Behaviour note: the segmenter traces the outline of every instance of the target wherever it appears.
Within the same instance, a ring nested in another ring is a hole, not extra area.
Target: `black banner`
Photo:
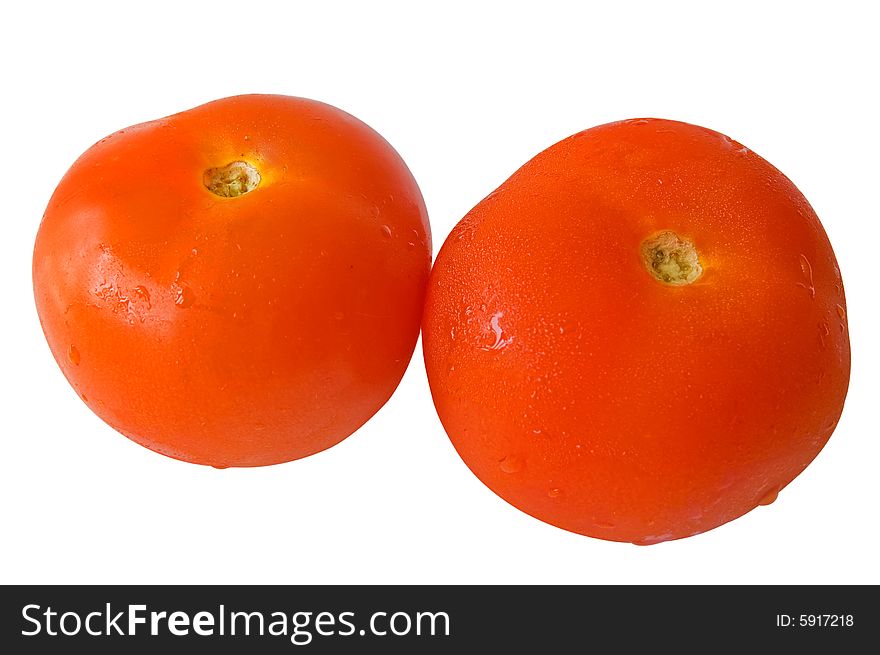
[[[644,649],[680,652],[710,652],[717,649],[753,648],[760,652],[806,646],[847,653],[877,640],[880,611],[875,587],[805,586],[768,587],[632,586],[516,586],[500,587],[418,586],[219,586],[182,587],[154,586],[22,586],[2,588],[0,648],[6,653],[119,653],[131,648],[165,653],[232,652],[263,653],[333,653],[356,652],[410,653],[447,653],[462,647],[488,647],[491,652],[547,652],[548,647],[576,651],[649,652]]]

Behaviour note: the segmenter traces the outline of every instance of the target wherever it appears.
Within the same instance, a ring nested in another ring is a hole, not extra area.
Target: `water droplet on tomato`
[[[194,301],[194,295],[191,289],[185,285],[175,284],[174,288],[175,292],[175,305],[183,309],[190,307]]]
[[[391,228],[387,225],[382,224],[384,225],[381,226],[382,233],[385,238],[389,238],[389,240],[392,236],[392,232]]]
[[[757,503],[762,506],[766,506],[772,504],[777,498],[779,493],[779,489],[777,487],[773,487],[767,491],[763,494],[761,498]]]
[[[558,488],[552,488],[547,493],[548,497],[553,498],[558,498],[561,494],[561,490]]]
[[[212,467],[218,470],[221,470],[229,468],[229,464],[213,464]]]
[[[147,309],[151,309],[151,298],[149,292],[146,287],[140,285],[135,288],[135,293],[137,297],[147,305]]]
[[[521,458],[515,455],[509,455],[500,460],[500,467],[503,472],[509,474],[513,474],[519,472],[523,467],[523,462]]]
[[[640,546],[647,546],[665,542],[672,538],[672,533],[667,532],[659,535],[650,535],[646,536],[641,539],[631,542],[635,545]]]
[[[836,310],[838,315],[841,320],[845,319],[846,315],[846,311],[844,307],[839,304],[836,306]]]
[[[503,349],[513,341],[513,336],[505,336],[502,328],[500,325],[500,320],[505,315],[500,311],[493,314],[490,320],[489,329],[492,333],[494,339],[493,344],[481,346],[481,349],[485,351],[495,351]]]
[[[67,356],[69,361],[74,365],[79,365],[81,360],[81,356],[79,351],[74,345],[70,345],[68,349]]]
[[[815,288],[812,268],[811,264],[805,255],[800,254],[799,259],[802,274],[804,281],[797,283],[797,286],[804,288],[812,299],[814,299],[816,292]]]
[[[824,320],[817,324],[820,347],[824,349],[826,346],[826,339],[830,334],[830,330],[827,322]]]

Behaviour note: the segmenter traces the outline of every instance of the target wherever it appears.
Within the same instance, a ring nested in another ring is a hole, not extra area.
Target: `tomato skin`
[[[585,130],[541,152],[466,215],[442,246],[431,275],[423,321],[423,347],[431,391],[443,425],[461,458],[490,489],[519,509],[561,528],[597,538],[646,544],[687,537],[718,526],[770,501],[814,459],[837,425],[848,386],[850,358],[844,291],[834,254],[816,214],[795,186],[772,165],[730,138],[701,127],[659,119],[633,119]],[[703,274],[691,284],[672,286],[652,277],[641,253],[644,241],[667,230],[688,239],[699,254]]]
[[[33,264],[34,291],[41,324],[54,356],[68,380],[92,410],[113,427],[143,446],[182,460],[221,467],[266,465],[299,458],[332,446],[356,430],[387,401],[401,378],[415,346],[431,256],[430,230],[421,191],[403,161],[384,139],[356,118],[321,102],[284,96],[254,95],[221,99],[172,116],[119,131],[88,149],[64,176],[47,207],[36,241]],[[206,170],[244,160],[259,171],[261,179],[256,189],[237,197],[221,197],[208,190],[203,179]]]

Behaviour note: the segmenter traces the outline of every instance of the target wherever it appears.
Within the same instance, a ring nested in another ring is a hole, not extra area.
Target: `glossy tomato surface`
[[[714,528],[772,500],[817,456],[838,423],[847,389],[850,363],[846,308],[840,273],[826,234],[806,199],[782,173],[744,146],[712,130],[669,120],[636,119],[600,126],[577,134],[540,153],[473,209],[453,230],[438,256],[429,285],[423,329],[425,359],[434,401],[444,426],[462,459],[489,488],[518,508],[558,527],[599,538],[648,544],[685,537]]]
[[[124,129],[100,141],[79,158],[56,188],[39,229],[33,263],[35,297],[43,329],[56,360],[79,396],[106,422],[142,445],[178,459],[220,467],[267,465],[299,458],[332,446],[356,430],[385,403],[402,377],[416,342],[431,253],[429,224],[421,193],[402,159],[382,137],[351,115],[323,103],[287,96],[251,95],[222,99],[166,118]]]

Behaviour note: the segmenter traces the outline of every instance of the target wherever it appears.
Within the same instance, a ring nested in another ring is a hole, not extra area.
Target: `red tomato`
[[[850,359],[844,291],[832,247],[808,202],[783,174],[744,146],[715,131],[678,122],[640,118],[582,131],[540,153],[470,212],[451,233],[438,256],[429,284],[423,327],[425,361],[436,407],[455,448],[472,471],[501,498],[545,522],[592,537],[647,544],[685,537],[714,528],[770,501],[809,464],[828,440],[840,416],[849,379]]]
[[[144,446],[178,459],[220,467],[266,465],[303,457],[336,444],[359,427],[385,403],[402,377],[416,342],[431,253],[429,225],[422,196],[405,163],[382,137],[354,117],[323,103],[284,96],[252,95],[222,99],[172,116],[119,131],[88,149],[65,175],[51,199],[36,240],[33,269],[36,302],[44,332],[59,366],[81,397],[105,422]]]

